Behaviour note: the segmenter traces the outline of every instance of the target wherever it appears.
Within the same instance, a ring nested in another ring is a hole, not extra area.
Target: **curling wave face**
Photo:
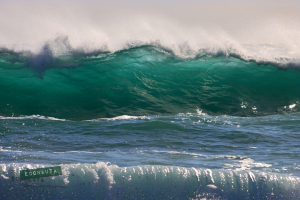
[[[33,115],[37,114],[59,118],[77,120],[101,118],[109,118],[124,115],[142,116],[147,115],[172,115],[180,113],[194,112],[198,108],[209,114],[215,115],[257,116],[266,115],[281,114],[299,111],[300,91],[300,72],[294,67],[298,64],[294,60],[292,65],[285,60],[281,62],[262,62],[245,60],[241,55],[230,54],[220,51],[217,55],[205,51],[192,58],[180,58],[171,51],[158,46],[138,46],[113,53],[105,52],[86,53],[73,50],[65,39],[64,49],[69,49],[67,54],[56,56],[50,45],[45,45],[40,54],[35,54],[28,52],[14,52],[3,49],[0,54],[0,76],[1,80],[0,103],[0,115],[7,116]]]

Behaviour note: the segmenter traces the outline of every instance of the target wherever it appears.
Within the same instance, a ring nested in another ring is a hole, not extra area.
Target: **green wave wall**
[[[44,51],[36,56],[4,51],[0,52],[0,115],[7,116],[31,115],[36,114],[74,120],[105,118],[123,115],[172,115],[180,113],[195,112],[197,108],[211,115],[221,115],[253,116],[279,114],[299,111],[300,91],[300,72],[296,69],[284,69],[268,64],[260,64],[253,61],[249,62],[235,57],[229,58],[223,55],[215,56],[206,55],[191,59],[181,59],[160,48],[145,46],[121,51],[115,53],[75,54],[54,57],[50,52]]]

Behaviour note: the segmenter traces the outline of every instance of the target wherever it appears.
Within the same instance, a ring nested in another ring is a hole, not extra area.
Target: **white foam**
[[[253,168],[269,168],[273,165],[269,164],[257,162],[254,162],[254,160],[250,158],[243,158],[242,160],[238,160],[238,163],[226,164],[224,164],[224,168],[229,168],[234,169],[238,171],[253,170]]]
[[[218,187],[212,184],[210,184],[208,185],[206,186],[212,189],[217,189]]]
[[[120,116],[119,116],[111,118],[101,118],[89,120],[84,120],[87,121],[99,121],[104,120],[108,121],[123,120],[129,120],[144,119],[150,119],[154,117],[146,116],[132,116],[126,115],[122,115]]]
[[[289,108],[291,109],[295,107],[296,105],[297,104],[292,104],[288,106],[290,107]]]
[[[4,120],[9,119],[37,119],[46,120],[61,121],[68,121],[64,119],[61,119],[53,117],[48,117],[40,115],[28,115],[30,116],[25,116],[13,117],[15,116],[10,117],[0,116],[0,119]],[[23,125],[25,125],[24,123]]]
[[[12,150],[11,151],[11,147],[5,147],[5,148],[4,150],[2,146],[0,146],[0,152],[9,152],[22,153],[22,151]]]

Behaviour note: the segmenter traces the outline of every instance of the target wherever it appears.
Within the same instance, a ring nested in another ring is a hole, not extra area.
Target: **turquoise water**
[[[295,69],[282,68],[269,64],[260,64],[253,61],[248,62],[234,57],[227,57],[223,55],[200,55],[195,58],[181,59],[161,48],[148,46],[143,46],[114,53],[98,53],[94,55],[81,54],[77,52],[70,55],[54,58],[49,49],[45,48],[43,52],[34,56],[1,52],[0,76],[1,80],[0,104],[1,102],[0,113],[3,116],[37,115],[36,114],[64,119],[77,120],[84,120],[100,118],[109,118],[122,115],[141,116],[153,116],[157,115],[170,116],[180,113],[195,112],[197,108],[210,115],[259,116],[291,113],[299,111],[299,106],[288,107],[292,105],[298,105],[300,88],[299,71]]]
[[[6,199],[19,199],[23,197],[37,199],[236,199],[298,199],[300,195],[299,130],[300,73],[296,65],[264,62],[247,61],[236,55],[214,54],[204,53],[192,58],[179,58],[171,51],[155,46],[140,46],[112,53],[108,52],[96,52],[88,54],[77,51],[70,52],[68,55],[54,56],[50,49],[46,45],[40,54],[25,52],[18,53],[2,49],[0,56],[0,173],[0,196]],[[63,176],[18,181],[20,169],[62,165]]]

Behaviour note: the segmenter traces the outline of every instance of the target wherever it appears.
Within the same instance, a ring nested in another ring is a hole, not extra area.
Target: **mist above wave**
[[[134,46],[149,45],[157,45],[170,50],[176,55],[183,58],[194,57],[204,50],[213,53],[223,52],[229,54],[237,54],[247,60],[276,61],[280,58],[296,60],[300,59],[299,12],[300,4],[295,1],[279,1],[275,2],[267,1],[254,2],[246,1],[241,2],[235,1],[222,2],[218,1],[211,2],[205,1],[195,2],[190,0],[184,3],[164,1],[159,3],[155,1],[151,3],[147,1],[143,4],[132,0],[121,3],[101,1],[97,2],[90,0],[84,3],[67,1],[62,2],[54,1],[29,1],[25,3],[21,1],[5,2],[1,8],[0,19],[0,27],[2,27],[0,34],[0,46],[17,51],[29,50],[35,54],[41,54],[45,49],[45,44],[51,44],[51,50],[54,56],[64,54],[69,49],[62,45],[57,45],[57,38],[68,36],[68,45],[73,48],[88,53],[96,51],[107,51],[114,52]]]

